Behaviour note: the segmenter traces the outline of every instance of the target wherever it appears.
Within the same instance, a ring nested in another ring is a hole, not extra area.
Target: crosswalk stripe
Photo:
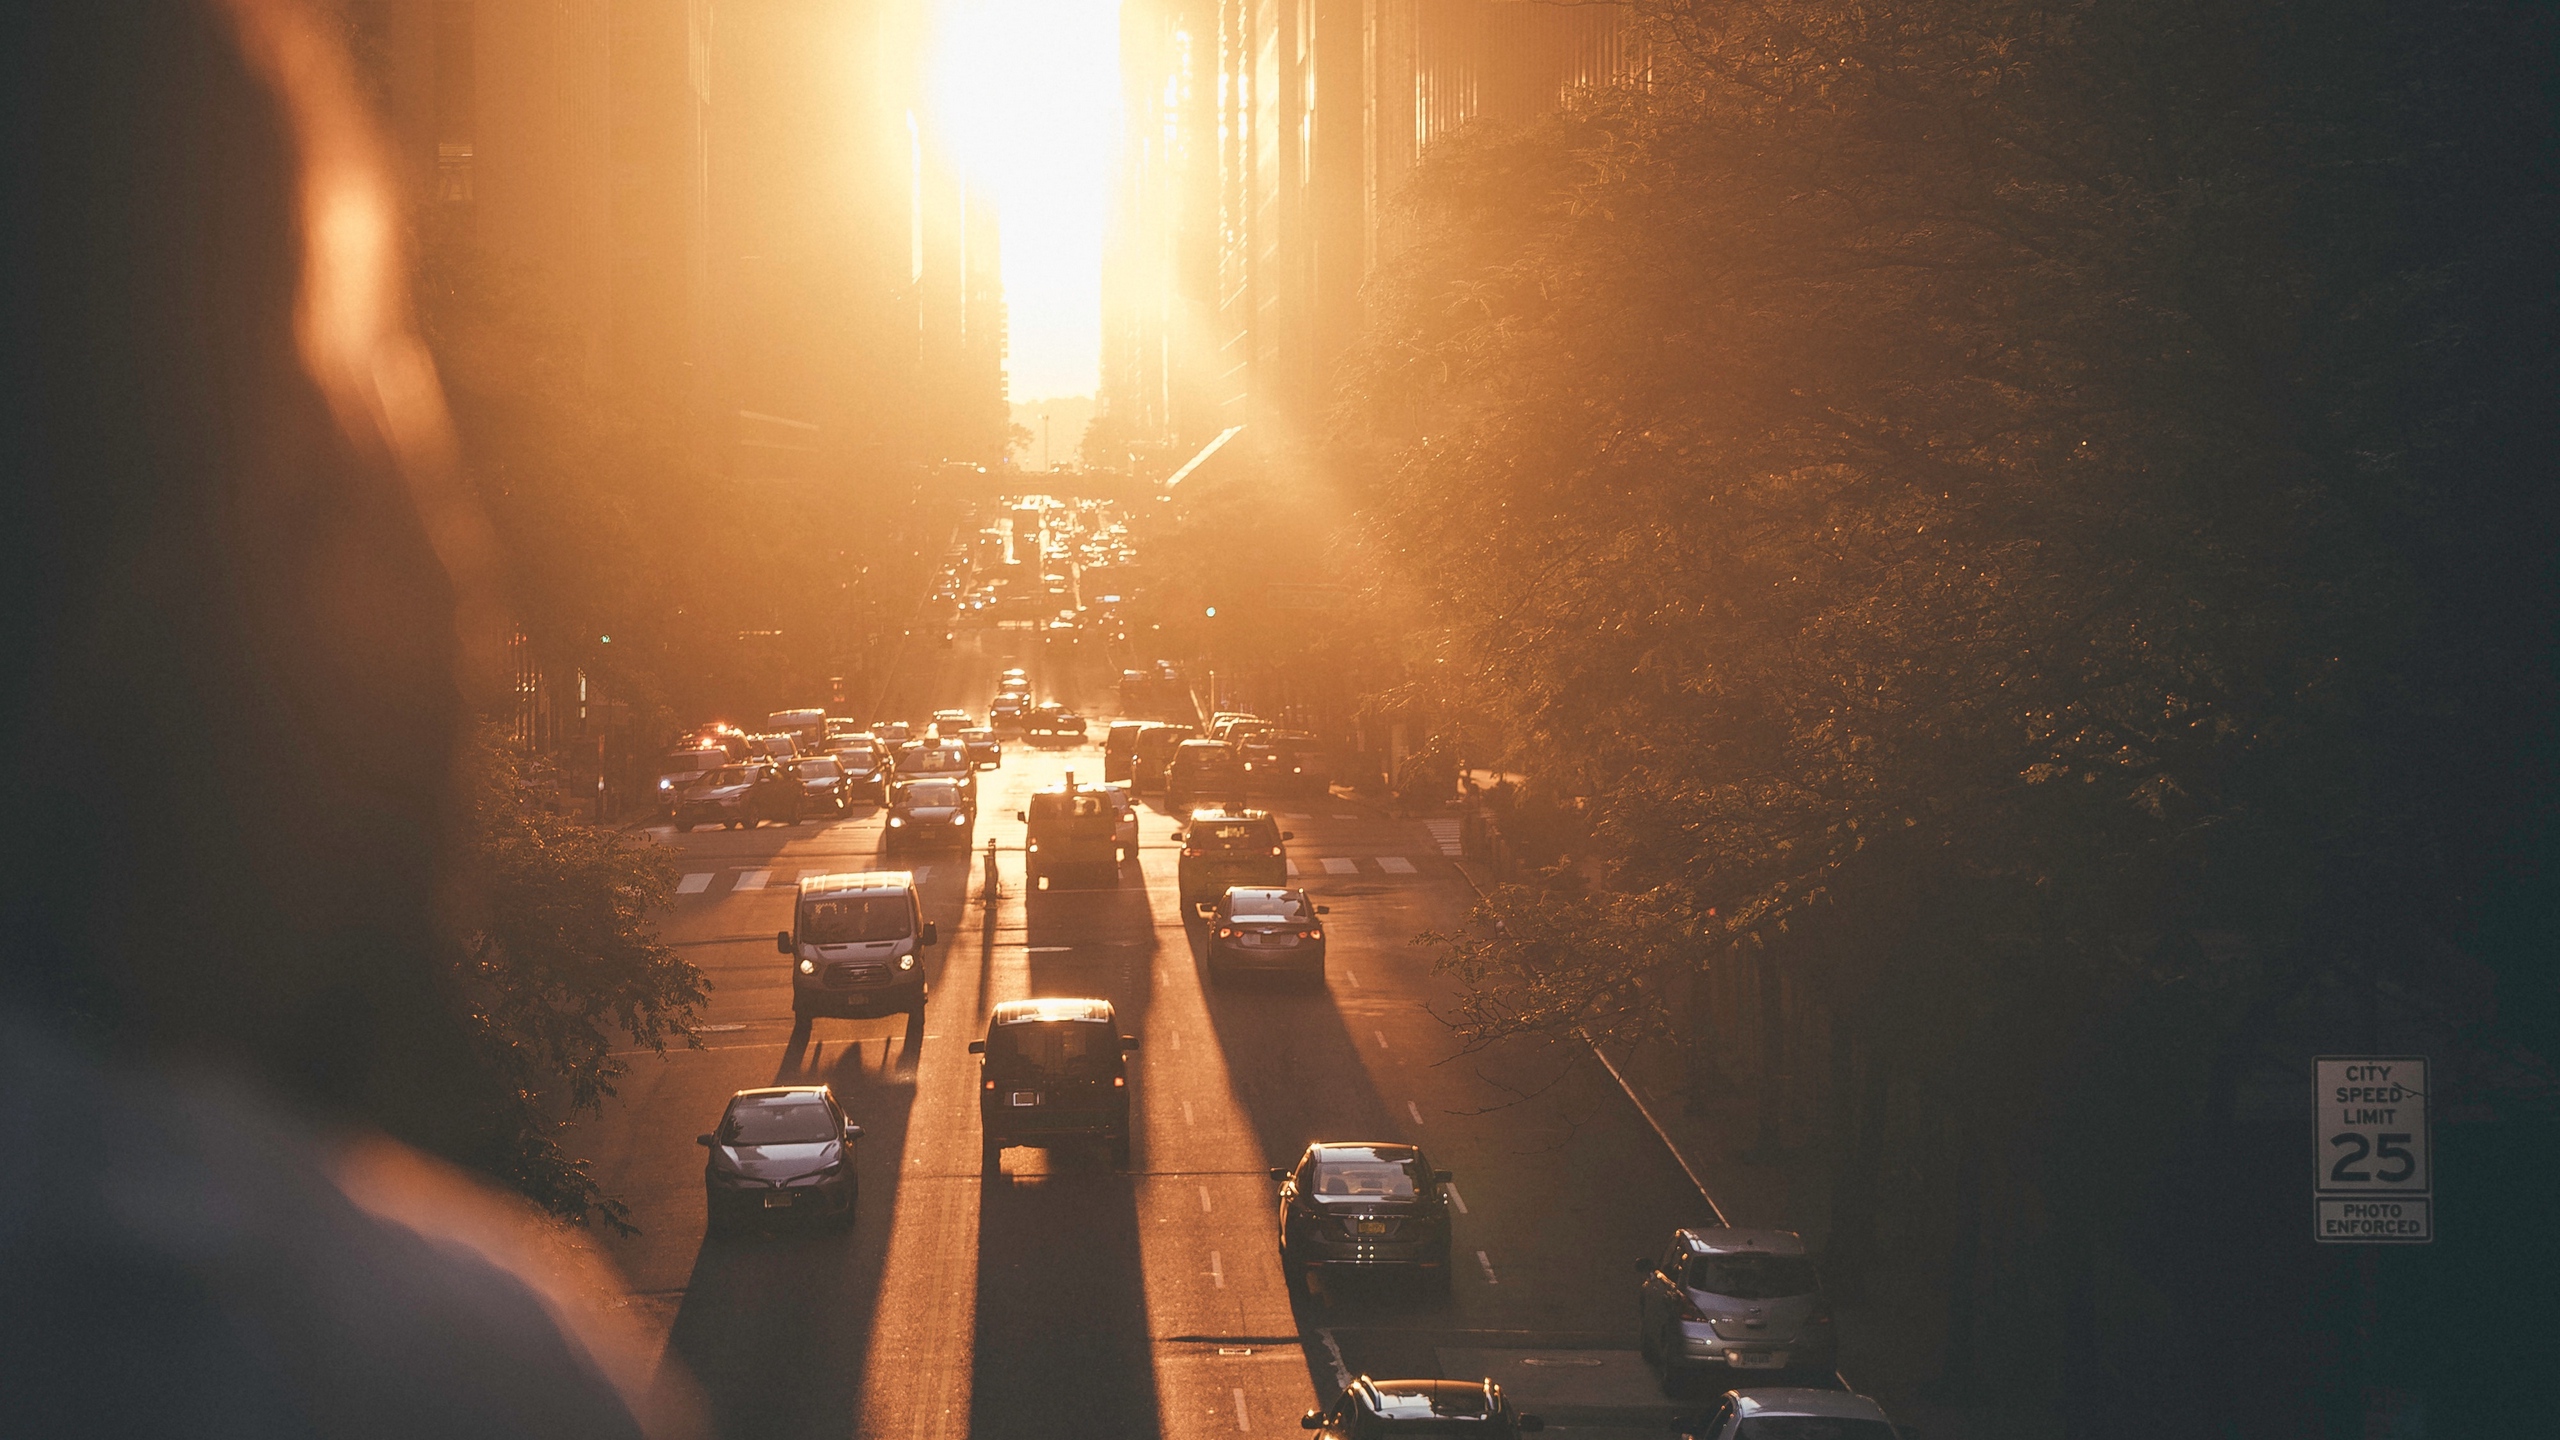
[[[1378,857],[1378,864],[1384,872],[1392,874],[1412,874],[1417,873],[1415,865],[1410,859],[1400,856]]]
[[[761,890],[765,888],[772,872],[764,868],[742,872],[733,888],[737,891]]]
[[[1286,821],[1310,821],[1314,817],[1310,814],[1302,813],[1283,813],[1280,818]]]
[[[1289,877],[1295,878],[1302,874],[1301,868],[1295,860],[1288,860],[1286,864],[1286,872]]]
[[[1321,859],[1320,863],[1327,874],[1356,874],[1358,868],[1355,860],[1347,858],[1329,857]]]
[[[685,874],[681,879],[677,888],[678,894],[692,894],[701,893],[706,890],[714,877],[710,872]]]
[[[1424,822],[1427,831],[1444,855],[1454,856],[1462,854],[1459,822],[1451,820],[1429,820]]]

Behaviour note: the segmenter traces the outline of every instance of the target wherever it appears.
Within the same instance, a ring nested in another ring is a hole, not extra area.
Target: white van
[[[924,919],[911,872],[875,871],[804,876],[798,882],[793,929],[777,933],[777,949],[792,960],[793,1013],[797,1023],[817,1017],[874,1018],[904,1012],[921,1025],[927,991],[920,949],[938,943],[937,926]]]

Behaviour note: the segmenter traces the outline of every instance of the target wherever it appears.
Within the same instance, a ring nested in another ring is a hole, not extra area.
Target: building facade
[[[1576,89],[1628,79],[1640,68],[1624,5],[1553,5],[1514,0],[1128,0],[1121,15],[1127,147],[1105,287],[1104,403],[1114,431],[1188,453],[1237,423],[1285,430],[1305,424],[1322,400],[1332,365],[1362,324],[1361,285],[1391,238],[1383,220],[1387,205],[1432,141],[1477,118],[1524,119],[1552,110]]]

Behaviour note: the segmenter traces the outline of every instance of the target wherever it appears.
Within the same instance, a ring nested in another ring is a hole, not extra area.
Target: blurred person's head
[[[438,911],[463,702],[457,588],[436,542],[457,532],[440,462],[444,423],[432,376],[406,327],[394,196],[342,55],[300,5],[283,0],[121,0],[29,8],[0,58],[11,119],[5,461],[10,493],[0,565],[0,675],[7,676],[0,910],[0,1004],[38,1010],[115,1048],[216,1059],[418,1132],[440,1111],[418,1086],[459,1041],[436,996]]]

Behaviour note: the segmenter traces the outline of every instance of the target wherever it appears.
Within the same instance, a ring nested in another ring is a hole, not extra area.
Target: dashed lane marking
[[[1310,821],[1315,817],[1307,813],[1284,813],[1279,817],[1285,821],[1297,822]]]
[[[1202,1213],[1206,1214],[1211,1212],[1211,1197],[1205,1185],[1197,1186]]]
[[[1194,1123],[1193,1111],[1190,1102],[1181,1102],[1181,1108],[1184,1124],[1188,1126]]]
[[[1426,1124],[1415,1101],[1408,1100],[1407,1107],[1414,1124],[1421,1126]]]
[[[1355,972],[1345,968],[1342,972],[1350,988],[1357,989],[1362,988]]]
[[[1377,862],[1383,872],[1391,874],[1417,874],[1417,868],[1410,859],[1400,856],[1379,857]]]
[[[1480,1250],[1475,1253],[1488,1284],[1499,1284],[1498,1277],[1485,1251]]]
[[[1356,861],[1349,858],[1329,857],[1319,860],[1323,868],[1328,875],[1355,874],[1359,871]]]
[[[1373,1029],[1373,1035],[1382,1049],[1391,1048],[1387,1039],[1382,1030]]]
[[[1213,1249],[1210,1253],[1210,1274],[1215,1288],[1224,1289],[1224,1282],[1221,1253]]]
[[[1231,1387],[1236,1417],[1236,1423],[1238,1431],[1249,1431],[1250,1427],[1245,1395],[1243,1387]]]
[[[1444,1187],[1450,1200],[1460,1214],[1464,1215],[1468,1213],[1468,1208],[1454,1181],[1448,1182]]]
[[[714,877],[711,872],[685,874],[678,884],[676,894],[697,894],[706,891]]]

